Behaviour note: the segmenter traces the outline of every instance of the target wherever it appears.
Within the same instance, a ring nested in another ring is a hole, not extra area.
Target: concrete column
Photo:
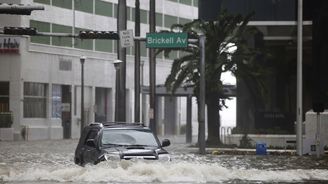
[[[164,135],[164,131],[163,116],[163,97],[159,96],[156,97],[157,103],[157,112],[156,112],[157,114],[156,119],[157,117],[156,121],[158,126],[157,127],[157,131],[158,135]]]
[[[89,118],[90,122],[87,122],[86,125],[88,125],[90,123],[95,121],[95,100],[96,102],[95,97],[96,92],[95,90],[95,86],[90,87],[91,89],[91,94],[90,105],[91,103],[89,115],[90,119]]]
[[[165,97],[164,114],[164,125],[165,135],[173,135],[177,134],[177,118],[178,114],[177,109],[177,99],[178,98],[169,96],[170,97]]]

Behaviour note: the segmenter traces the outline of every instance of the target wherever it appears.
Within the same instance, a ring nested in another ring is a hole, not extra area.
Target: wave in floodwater
[[[5,164],[0,164],[0,183],[5,182],[11,183],[16,182],[58,182],[67,183],[65,182],[79,183],[83,182],[90,183],[151,183],[212,183],[232,181],[248,181],[271,182],[287,182],[320,181],[324,181],[328,182],[328,170],[324,169],[301,169],[279,170],[241,169],[243,168],[226,168],[214,163],[210,164],[181,162],[178,163],[174,162],[164,163],[160,162],[126,161],[120,161],[118,162],[103,162],[97,165],[88,165],[85,167],[81,167],[73,165],[65,166],[61,165],[56,167],[48,165],[40,165],[36,164],[32,165],[28,168],[22,167],[9,166]]]
[[[237,155],[213,155],[209,154],[202,156],[194,153],[194,149],[190,148],[183,144],[173,144],[168,148],[173,160],[172,162],[136,161],[127,161],[103,162],[97,165],[89,165],[81,167],[74,164],[74,151],[77,144],[77,140],[61,140],[57,141],[0,142],[0,184],[52,184],[57,183],[68,184],[93,183],[91,184],[116,183],[192,183],[203,183],[256,184],[263,183],[267,184],[297,183],[315,184],[328,183],[328,162],[327,157],[320,159],[316,159],[312,157],[284,156],[275,156]]]

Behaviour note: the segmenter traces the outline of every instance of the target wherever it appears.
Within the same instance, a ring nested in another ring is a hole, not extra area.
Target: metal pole
[[[115,86],[116,90],[115,88],[115,121],[120,121],[119,116],[119,99],[120,97],[119,92],[121,87],[120,84],[119,80],[120,76],[120,68],[121,68],[120,66],[123,61],[119,60],[117,60],[113,61],[113,62],[116,73]]]
[[[156,95],[155,97],[156,89],[156,66],[155,49],[149,49],[149,65],[150,85],[150,100],[149,119],[150,127],[153,132],[156,136],[157,133],[156,116]],[[155,21],[155,0],[150,0],[149,22],[150,24],[150,33],[154,33],[155,31],[156,22]]]
[[[115,84],[115,121],[119,121],[119,96],[120,82],[119,84],[120,73],[119,68],[120,68],[119,66],[115,66],[116,75]]]
[[[86,57],[84,56],[83,55],[80,59],[81,67],[81,122],[80,126],[81,130],[80,135],[82,135],[83,129],[85,125],[84,118],[84,65]]]
[[[119,71],[120,76],[118,80],[119,80],[120,86],[118,93],[119,97],[117,100],[119,101],[118,104],[119,108],[118,109],[118,116],[117,120],[120,121],[126,121],[126,70],[126,48],[121,47],[120,44],[119,40],[117,41],[118,47],[118,59],[122,61],[123,61],[120,65],[120,73]],[[124,30],[126,30],[127,26],[127,21],[126,16],[127,18],[126,7],[126,0],[119,0],[118,3],[118,11],[117,28],[118,32]]]
[[[206,154],[205,145],[205,39],[206,39],[204,35],[200,35],[199,39],[200,59],[200,63],[199,67],[200,73],[200,87],[199,98],[200,106],[199,104],[200,110],[199,108],[200,113],[199,122],[199,138],[198,142],[199,146],[199,150],[200,154]]]
[[[146,94],[142,93],[142,110],[141,108],[142,114],[141,112],[142,116],[142,122],[145,123],[146,123]],[[140,84],[143,88],[144,86],[144,79],[143,75],[144,71],[143,73],[144,69],[144,62],[146,61],[141,61],[140,66],[141,79],[140,82],[141,80]]]
[[[72,1],[72,5],[73,17],[73,21],[72,25],[73,23],[72,30],[72,35],[75,35],[75,24],[76,18],[75,5],[75,1]],[[72,46],[74,46],[76,41],[75,40],[75,36],[72,40]]]
[[[297,112],[296,110],[297,118],[296,116],[297,124],[296,132],[297,142],[297,153],[299,156],[303,155],[303,147],[302,149],[303,144],[302,135],[302,124],[303,119],[302,117],[303,113],[302,104],[302,80],[303,82],[302,75],[303,77],[302,70],[302,51],[303,47],[302,42],[303,32],[302,28],[303,24],[303,0],[298,0],[298,13],[297,34]]]
[[[316,137],[316,155],[318,159],[320,156],[321,149],[320,146],[320,127],[321,129],[320,124],[320,113],[317,113],[317,122]]]
[[[135,40],[135,107],[134,105],[135,111],[135,122],[140,122],[140,42],[139,40]],[[136,6],[135,13],[135,36],[140,36],[140,4],[139,0],[136,0],[135,5]]]
[[[191,96],[187,96],[187,116],[186,133],[186,143],[192,143],[192,96],[190,95]]]

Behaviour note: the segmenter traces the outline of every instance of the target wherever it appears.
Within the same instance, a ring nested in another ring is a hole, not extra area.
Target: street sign
[[[147,33],[146,36],[146,47],[149,48],[183,48],[188,46],[188,37],[187,33]]]
[[[128,47],[133,47],[134,45],[134,43],[133,30],[122,30],[124,31],[120,31],[120,41],[121,47],[125,48]]]

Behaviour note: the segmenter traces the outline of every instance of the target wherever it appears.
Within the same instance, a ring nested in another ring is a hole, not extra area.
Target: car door
[[[83,158],[85,163],[93,163],[97,160],[98,156],[98,154],[99,150],[97,149],[98,143],[98,136],[99,130],[97,129],[91,129],[86,137],[83,147]]]

